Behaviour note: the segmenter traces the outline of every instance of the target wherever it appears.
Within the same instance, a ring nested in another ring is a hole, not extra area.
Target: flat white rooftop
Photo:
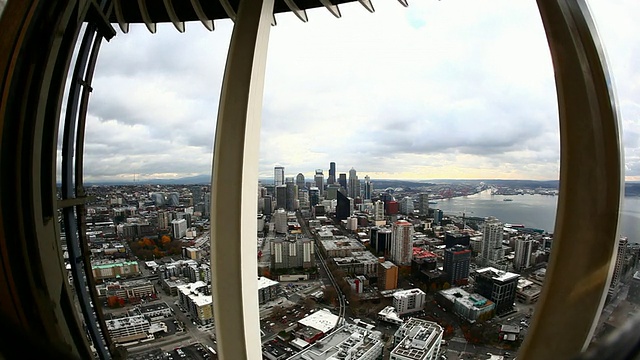
[[[332,314],[329,310],[325,309],[321,309],[302,319],[297,322],[304,326],[308,326],[324,333],[328,332],[335,327],[339,319],[337,315]]]

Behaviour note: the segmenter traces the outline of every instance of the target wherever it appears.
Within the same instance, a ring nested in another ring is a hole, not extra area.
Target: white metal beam
[[[240,2],[231,39],[222,87],[216,130],[212,178],[211,225],[211,248],[212,282],[218,351],[222,359],[262,359],[259,326],[256,237],[257,231],[255,197],[257,192],[260,126],[268,41],[273,10],[274,0],[244,0]]]

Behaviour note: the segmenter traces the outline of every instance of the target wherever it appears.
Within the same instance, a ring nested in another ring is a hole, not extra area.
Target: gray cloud
[[[337,161],[339,173],[354,167],[362,174],[371,173],[379,178],[408,177],[429,178],[482,177],[552,179],[558,177],[559,143],[556,97],[551,60],[539,15],[534,3],[503,0],[489,6],[476,2],[414,2],[407,10],[395,3],[376,2],[376,13],[370,15],[356,3],[341,6],[343,18],[335,19],[323,9],[309,11],[310,23],[301,23],[291,14],[277,15],[278,25],[271,28],[261,131],[260,176],[271,177],[276,164],[284,165],[288,176],[301,172],[310,177],[315,168],[328,168],[329,161]],[[229,21],[219,21],[214,32],[208,32],[198,23],[188,23],[186,34],[177,33],[170,23],[161,25],[157,34],[149,34],[143,25],[133,26],[129,34],[119,34],[102,48],[95,79],[88,126],[85,167],[89,179],[129,178],[133,172],[146,176],[167,177],[209,173],[220,90],[232,26]],[[619,100],[628,176],[640,176],[640,105],[640,74],[636,61],[640,48],[634,38],[640,29],[636,20],[640,7],[634,0],[622,0],[613,4],[601,0],[589,2],[606,46]]]

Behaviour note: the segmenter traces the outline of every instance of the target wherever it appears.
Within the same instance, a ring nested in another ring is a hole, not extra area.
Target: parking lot
[[[178,360],[176,359],[185,360],[216,360],[218,356],[205,346],[201,344],[194,344],[189,346],[177,347],[170,351],[163,351],[158,349],[150,350],[146,352],[128,356],[127,359],[138,360]]]

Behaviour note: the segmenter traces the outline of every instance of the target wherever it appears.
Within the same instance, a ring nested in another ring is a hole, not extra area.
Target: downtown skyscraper
[[[503,225],[496,217],[487,217],[483,226],[482,245],[482,265],[488,266],[494,263],[498,260],[504,257],[504,250],[502,245],[503,233]]]
[[[365,178],[363,193],[363,199],[366,200],[370,200],[372,199],[373,189],[373,184],[370,179],[369,175],[366,175]]]
[[[274,166],[274,186],[284,185],[285,184],[284,171],[284,167],[280,166],[276,166],[275,168]]]
[[[350,171],[349,169],[348,190],[348,196],[354,199],[360,197],[360,183],[357,176],[356,170],[352,167]]]
[[[334,162],[330,162],[329,173],[327,181],[328,186],[336,183],[336,163]]]
[[[315,185],[318,189],[321,196],[324,195],[324,179],[323,170],[321,169],[316,169],[314,179]]]

